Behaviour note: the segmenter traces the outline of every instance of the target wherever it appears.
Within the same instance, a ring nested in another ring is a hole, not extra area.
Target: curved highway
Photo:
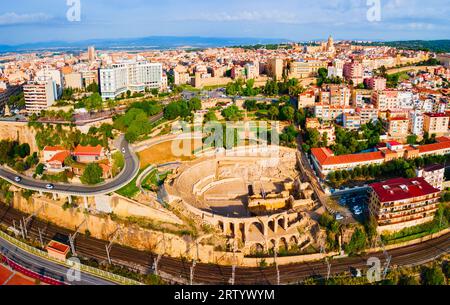
[[[46,188],[46,185],[50,182],[35,179],[18,174],[3,167],[0,167],[0,177],[18,187],[40,192],[60,194],[76,196],[91,196],[107,194],[118,190],[132,181],[137,174],[140,166],[138,158],[126,140],[121,135],[119,150],[125,149],[125,165],[122,171],[114,180],[93,186],[74,184],[52,183],[55,187],[51,190]],[[16,182],[14,179],[19,176],[21,178],[21,182]]]

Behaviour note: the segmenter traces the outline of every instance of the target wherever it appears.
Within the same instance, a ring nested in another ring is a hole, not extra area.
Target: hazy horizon
[[[156,36],[231,38],[284,39],[294,41],[306,41],[324,39],[330,34],[338,40],[362,40],[381,41],[404,40],[436,40],[449,38],[450,28],[450,8],[447,0],[430,0],[425,3],[418,0],[380,0],[379,20],[369,20],[367,13],[378,0],[334,0],[323,2],[311,0],[300,1],[290,0],[280,0],[276,2],[265,0],[250,0],[246,1],[230,0],[226,2],[214,0],[198,0],[189,2],[178,0],[157,1],[133,0],[100,0],[96,1],[80,0],[79,20],[68,20],[67,15],[75,7],[66,5],[66,0],[20,0],[4,2],[0,10],[0,45],[13,45],[59,41],[75,42],[96,39],[115,39],[138,38]],[[78,17],[76,13],[72,16]]]

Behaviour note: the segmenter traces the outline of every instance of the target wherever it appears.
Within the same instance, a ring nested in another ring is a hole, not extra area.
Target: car
[[[339,213],[335,215],[335,219],[338,220],[342,220],[345,218],[340,214]]]
[[[51,190],[54,189],[54,185],[52,184],[47,184],[46,186],[46,190],[47,189]]]
[[[16,176],[15,178],[14,176],[14,181],[17,182],[21,182],[22,180],[22,178],[18,176]]]
[[[122,153],[125,154],[126,153],[126,149],[124,148],[122,148]]]
[[[357,216],[362,214],[362,210],[354,210],[354,214],[357,215]]]

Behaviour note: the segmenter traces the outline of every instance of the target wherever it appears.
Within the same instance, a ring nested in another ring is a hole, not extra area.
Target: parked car
[[[340,214],[339,213],[335,215],[335,219],[338,220],[342,220],[345,218]]]

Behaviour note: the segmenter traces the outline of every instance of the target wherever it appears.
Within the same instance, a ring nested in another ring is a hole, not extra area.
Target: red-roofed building
[[[64,147],[60,146],[46,146],[43,150],[43,158],[44,162],[48,162],[50,160],[57,154],[62,152],[67,151]]]
[[[49,160],[46,163],[47,170],[52,171],[59,171],[64,169],[64,163],[67,157],[68,157],[71,155],[69,151],[61,151],[56,154]]]
[[[398,158],[413,159],[420,157],[435,155],[445,155],[450,154],[450,139],[443,137],[444,138],[439,138],[440,142],[421,146],[397,145],[400,143],[393,141],[378,145],[377,147],[377,151],[373,152],[335,156],[331,150],[327,148],[311,148],[311,159],[314,167],[320,178],[325,179],[329,173],[339,170],[352,170],[357,167],[374,164],[382,164]]]
[[[70,248],[66,245],[56,241],[52,240],[53,241],[50,241],[46,248],[47,251],[49,256],[58,260],[65,261],[69,252]]]
[[[335,156],[331,150],[327,148],[311,148],[311,154],[312,162],[318,173],[321,178],[325,179],[329,173],[339,170],[351,170],[357,167],[372,164],[381,164],[385,162],[385,157],[382,151],[366,153],[345,155]]]
[[[75,149],[73,153],[73,155],[79,163],[89,163],[99,161],[105,159],[105,153],[103,148],[101,145],[93,146],[86,146],[78,145]]]
[[[371,214],[377,220],[379,232],[392,232],[401,230],[405,228],[425,223],[433,220],[435,214],[438,208],[440,195],[440,190],[429,184],[423,177],[410,179],[402,178],[398,178],[370,185],[371,191],[369,202],[369,210]]]

